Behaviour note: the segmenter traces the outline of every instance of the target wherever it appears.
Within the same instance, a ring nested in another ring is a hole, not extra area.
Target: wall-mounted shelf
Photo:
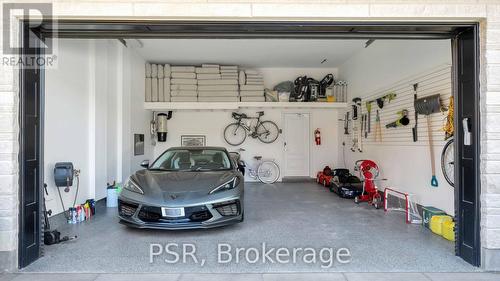
[[[332,102],[333,103],[325,102],[144,102],[144,108],[148,110],[160,111],[173,110],[235,110],[241,108],[289,108],[312,109],[332,109],[345,108],[348,103]]]

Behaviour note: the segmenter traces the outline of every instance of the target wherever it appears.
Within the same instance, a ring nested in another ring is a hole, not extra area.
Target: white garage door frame
[[[464,193],[469,197],[456,201],[458,211],[467,207],[466,211],[457,213],[457,231],[456,254],[476,266],[480,266],[480,195],[481,191],[480,174],[480,140],[479,67],[479,22],[397,22],[391,21],[369,22],[328,22],[309,21],[292,22],[276,21],[268,22],[220,21],[207,22],[197,21],[159,21],[79,20],[59,20],[56,26],[50,18],[34,31],[27,23],[21,27],[22,55],[31,55],[28,42],[32,34],[36,34],[36,40],[44,40],[57,34],[62,38],[112,38],[119,39],[123,42],[123,38],[295,38],[348,39],[352,38],[375,39],[454,39],[455,60],[454,65],[455,71],[467,68],[468,72],[457,73],[454,83],[455,87],[459,87],[457,93],[463,93],[459,89],[465,89],[470,92],[470,96],[464,96],[468,102],[457,103],[469,106],[465,112],[458,110],[458,117],[456,123],[458,140],[462,136],[460,119],[472,117],[473,144],[467,148],[467,157],[463,158],[457,153],[455,159],[469,161],[467,167],[461,161],[456,167],[455,182],[460,184],[456,189],[457,199]],[[43,119],[37,118],[43,115],[43,69],[29,69],[21,67],[19,79],[19,126],[20,130],[19,143],[19,247],[18,251],[19,267],[25,267],[39,257],[41,253],[40,241],[35,240],[33,245],[25,242],[27,237],[39,237],[42,227],[38,220],[41,214],[43,195],[40,183],[43,178],[43,153],[33,147],[40,147],[43,130]],[[39,181],[33,181],[33,171],[37,172]],[[460,183],[466,177],[470,184],[466,186]],[[459,168],[467,168],[467,178]],[[36,55],[44,55],[43,50],[37,49]],[[35,155],[29,155],[29,151],[35,151]],[[455,149],[460,152],[465,149]]]

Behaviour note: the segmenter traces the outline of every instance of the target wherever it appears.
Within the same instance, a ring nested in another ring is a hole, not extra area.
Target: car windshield
[[[226,170],[231,169],[231,163],[229,158],[224,151],[215,149],[171,149],[173,150],[168,150],[164,153],[151,165],[150,170],[182,171],[203,171]]]

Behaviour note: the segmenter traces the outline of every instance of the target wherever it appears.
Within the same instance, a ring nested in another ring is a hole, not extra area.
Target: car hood
[[[145,197],[153,198],[157,200],[163,198],[162,202],[174,200],[178,201],[183,199],[188,200],[197,199],[201,197],[206,197],[211,190],[220,185],[230,180],[236,176],[236,172],[231,170],[225,171],[205,171],[201,172],[189,171],[180,172],[176,171],[166,171],[140,170],[130,177],[143,189]]]

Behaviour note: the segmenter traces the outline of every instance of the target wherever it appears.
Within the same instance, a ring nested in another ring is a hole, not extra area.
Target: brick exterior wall
[[[18,153],[18,134],[19,130],[18,119],[18,91],[16,75],[17,72],[11,67],[0,65],[0,271],[7,269],[14,269],[17,265],[17,246],[18,224]],[[2,42],[0,42],[0,52],[1,48]],[[2,27],[3,23],[0,23]]]
[[[357,20],[460,20],[481,21],[481,139],[481,178],[482,184],[481,207],[481,235],[483,251],[483,267],[489,270],[500,270],[500,121],[500,43],[500,0],[315,0],[167,0],[105,1],[89,1],[55,0],[54,5],[54,15],[61,17],[103,17],[147,19],[253,19]],[[16,270],[18,195],[18,165],[17,161],[18,147],[18,96],[16,82],[17,72],[11,68],[0,67],[0,270]]]

